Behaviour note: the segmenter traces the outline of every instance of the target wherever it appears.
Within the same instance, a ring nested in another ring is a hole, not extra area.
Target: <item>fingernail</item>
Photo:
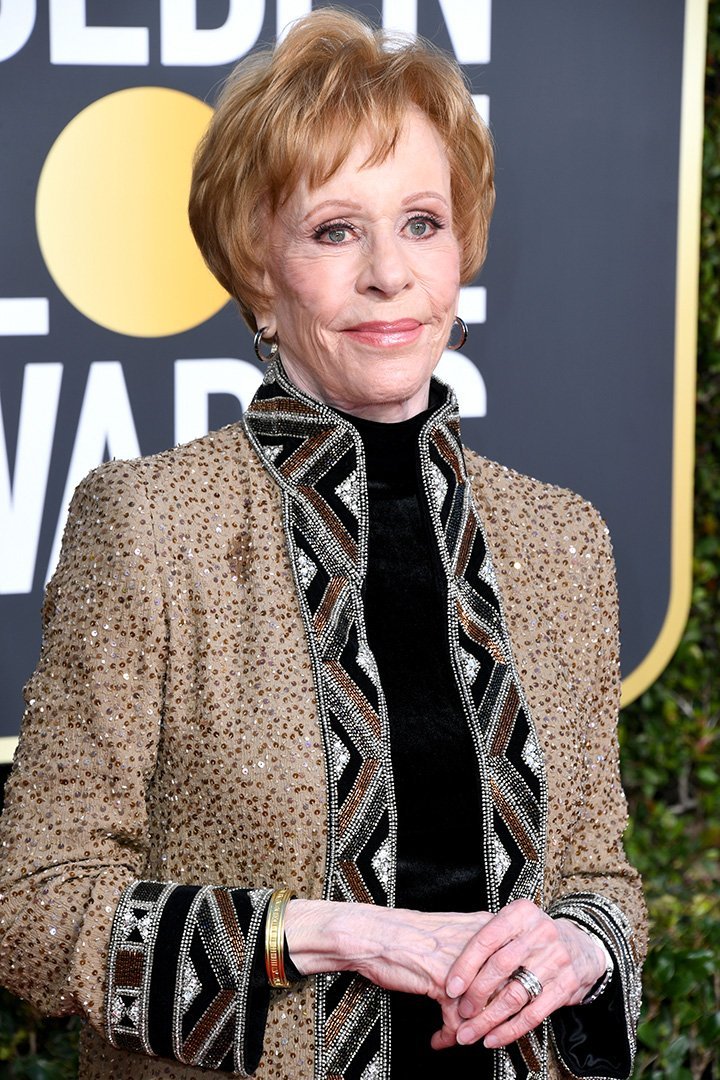
[[[456,1040],[458,1044],[463,1045],[470,1041],[471,1036],[461,1028],[456,1032]]]
[[[498,1040],[495,1036],[489,1035],[483,1040],[484,1047],[492,1049],[495,1048],[500,1044]]]
[[[464,984],[461,978],[457,976],[453,976],[449,981],[446,988],[448,996],[452,998],[458,997],[464,991]]]

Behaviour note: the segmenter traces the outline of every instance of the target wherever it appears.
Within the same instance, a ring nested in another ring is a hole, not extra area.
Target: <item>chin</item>
[[[353,393],[346,396],[346,404],[338,406],[344,411],[371,419],[374,413],[378,419],[405,419],[427,408],[430,375],[421,382],[404,378],[386,378],[375,380],[371,386],[353,388]]]

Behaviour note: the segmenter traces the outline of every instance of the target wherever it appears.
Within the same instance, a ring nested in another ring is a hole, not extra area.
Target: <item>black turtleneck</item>
[[[396,905],[428,911],[467,911],[488,909],[482,858],[482,820],[477,759],[451,665],[447,628],[447,585],[421,486],[417,439],[432,410],[400,423],[383,424],[348,416],[362,437],[366,457],[369,498],[369,552],[364,604],[368,641],[376,660],[388,710],[398,824]],[[441,1027],[440,1007],[428,998],[392,993],[392,1048],[393,1076],[451,1076],[456,1080],[481,1077],[491,1054],[480,1045],[435,1052],[429,1047],[430,1035]]]

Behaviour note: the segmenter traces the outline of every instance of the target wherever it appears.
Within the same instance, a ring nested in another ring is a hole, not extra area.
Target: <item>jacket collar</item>
[[[362,439],[349,418],[297,388],[288,378],[278,357],[269,365],[263,381],[244,418],[245,428],[255,448],[283,490],[310,502],[323,518],[335,542],[329,554],[333,564],[354,575],[364,576],[367,556],[367,494]],[[438,539],[444,563],[454,567],[458,558],[458,524],[468,484],[460,434],[460,419],[456,396],[451,388],[437,378],[433,378],[434,398],[439,402],[421,429],[419,440],[425,490],[439,518]]]
[[[283,493],[283,521],[312,663],[327,766],[329,822],[325,898],[394,906],[397,832],[387,708],[375,661],[366,637],[362,589],[367,563],[368,499],[363,443],[351,420],[294,387],[277,359],[271,366],[243,421],[249,438]],[[482,830],[487,894],[491,911],[521,896],[541,903],[547,799],[542,755],[517,672],[485,533],[470,491],[461,441],[457,404],[453,391],[436,381],[442,400],[419,431],[419,454],[423,491],[447,582],[448,637],[453,668],[476,751],[483,802]],[[337,976],[319,976],[315,984],[318,1030],[339,1032],[336,1038],[318,1040],[317,1080],[345,1074],[343,1047],[363,1045],[363,1056],[377,1064],[372,1076],[388,1080],[389,1004],[385,993],[348,972]],[[497,1055],[520,1078],[540,1075],[544,1069],[546,1034],[537,1033]]]

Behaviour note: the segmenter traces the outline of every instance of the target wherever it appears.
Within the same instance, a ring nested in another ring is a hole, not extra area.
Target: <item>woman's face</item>
[[[380,164],[363,166],[373,148],[368,136],[359,133],[355,147],[342,167],[324,185],[311,190],[301,183],[272,221],[265,286],[272,300],[268,311],[255,313],[259,324],[277,335],[285,369],[293,382],[313,396],[351,414],[384,421],[398,421],[416,414],[427,407],[429,380],[450,335],[458,298],[461,250],[453,228],[449,164],[438,133],[421,112],[410,109],[394,151]]]

